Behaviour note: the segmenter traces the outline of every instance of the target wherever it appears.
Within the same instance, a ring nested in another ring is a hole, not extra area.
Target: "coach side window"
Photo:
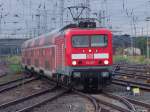
[[[28,56],[28,52],[29,51],[25,50],[25,56]]]
[[[34,50],[31,50],[31,56],[34,56]]]
[[[30,50],[30,56],[32,56],[32,50]]]
[[[41,56],[39,55],[40,53],[38,52],[40,52],[37,48],[35,51],[35,55],[37,56]]]
[[[34,61],[35,66],[38,67],[39,65],[39,61],[40,60],[36,59]]]
[[[43,49],[40,49],[40,56],[43,56]]]
[[[45,60],[45,69],[48,69],[46,70],[50,69],[50,65],[48,60]]]

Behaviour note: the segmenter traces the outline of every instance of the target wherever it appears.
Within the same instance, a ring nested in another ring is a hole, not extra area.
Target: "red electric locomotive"
[[[33,72],[37,72],[43,75],[45,75],[51,78],[52,79],[65,84],[70,85],[81,88],[88,89],[93,89],[97,90],[99,88],[103,89],[102,88],[106,85],[110,83],[112,78],[111,72],[112,60],[112,35],[111,31],[104,28],[91,28],[91,23],[89,24],[85,23],[88,28],[86,27],[82,27],[75,25],[69,25],[63,28],[38,37],[27,41],[22,45],[22,66],[27,70],[29,70]]]

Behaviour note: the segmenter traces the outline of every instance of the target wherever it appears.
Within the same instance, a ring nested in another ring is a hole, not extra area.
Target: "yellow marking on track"
[[[138,88],[133,88],[133,90],[132,90],[134,95],[140,95],[140,89]]]

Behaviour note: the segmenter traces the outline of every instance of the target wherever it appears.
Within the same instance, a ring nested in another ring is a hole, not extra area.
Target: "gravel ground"
[[[84,98],[78,95],[72,94],[68,94],[66,95],[61,97],[57,99],[42,106],[38,108],[33,109],[31,112],[94,112],[94,109],[92,104],[91,103],[91,102]]]
[[[18,86],[18,87],[2,93],[1,92],[0,97],[1,101],[0,99],[0,104],[11,101],[12,100],[20,98],[28,95],[31,94],[35,93],[39,91],[47,88],[51,86],[49,85],[43,81],[39,80],[35,80],[37,81],[34,81],[30,83],[25,84],[21,86]]]

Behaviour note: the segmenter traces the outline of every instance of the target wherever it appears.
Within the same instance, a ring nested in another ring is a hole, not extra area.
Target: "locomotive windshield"
[[[103,47],[107,46],[108,40],[107,36],[105,35],[97,35],[87,36],[83,35],[85,36],[81,35],[83,36],[79,35],[81,36],[73,36],[72,39],[72,43],[73,47]]]
[[[102,47],[107,46],[107,41],[108,43],[107,37],[104,35],[94,35],[92,36],[91,37],[91,47]]]
[[[73,36],[72,41],[73,48],[74,47],[89,47],[89,36]]]

